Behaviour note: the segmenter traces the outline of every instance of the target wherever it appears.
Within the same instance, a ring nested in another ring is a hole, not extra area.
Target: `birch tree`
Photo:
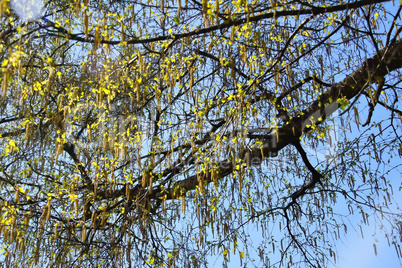
[[[0,4],[0,53],[1,73],[0,122],[0,226],[3,260],[7,267],[206,267],[225,265],[235,260],[248,267],[271,267],[294,266],[325,267],[338,260],[334,245],[350,232],[348,220],[356,215],[362,215],[353,226],[360,231],[364,225],[381,227],[390,247],[395,249],[395,258],[401,256],[400,244],[401,212],[396,208],[393,196],[399,191],[402,153],[401,126],[401,80],[402,54],[400,4],[382,0],[320,1],[177,0],[117,1],[87,0],[44,1],[40,15],[35,17],[19,11],[15,1],[2,0]],[[23,8],[31,4],[21,0]],[[374,243],[372,254],[378,254]]]

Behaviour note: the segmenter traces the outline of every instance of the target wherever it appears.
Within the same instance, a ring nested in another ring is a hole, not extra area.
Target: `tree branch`
[[[237,156],[245,162],[256,159],[261,160],[267,157],[274,156],[282,149],[289,144],[297,142],[303,133],[312,130],[306,126],[310,123],[312,115],[318,113],[320,117],[328,117],[338,109],[337,101],[339,97],[344,97],[350,100],[357,96],[367,87],[371,84],[377,82],[372,78],[380,76],[383,77],[390,72],[402,67],[402,40],[390,46],[383,49],[364,62],[361,67],[356,70],[340,82],[334,85],[318,99],[285,126],[278,129],[278,133],[268,135],[264,141],[262,147],[257,148],[257,144],[254,144],[255,148],[251,149],[247,148],[243,148],[244,154]],[[158,197],[164,196],[169,199],[184,195],[187,191],[196,189],[199,184],[199,178],[207,183],[211,182],[213,176],[215,180],[224,177],[233,172],[234,168],[232,164],[232,159],[227,159],[216,164],[219,170],[215,175],[209,172],[191,176],[177,182],[169,189],[164,189],[164,191],[154,191],[153,196]],[[323,111],[321,107],[331,107]],[[320,124],[324,119],[315,123]]]
[[[334,6],[322,7],[311,7],[310,9],[290,10],[267,13],[255,16],[234,20],[229,20],[217,25],[202,29],[191,31],[187,33],[174,34],[166,35],[143,39],[137,38],[125,41],[128,44],[142,44],[156,42],[160,41],[180,39],[185,37],[196,36],[232,27],[242,25],[249,22],[257,22],[266,19],[284,17],[306,15],[315,15],[340,11],[354,9],[368,5],[377,3],[388,2],[388,0],[363,0]],[[87,39],[83,37],[80,37],[76,34],[72,34],[62,27],[58,27],[52,22],[52,26],[57,29],[60,34],[65,34],[68,39],[78,41],[89,43],[95,43],[94,37],[91,39]],[[116,45],[120,44],[122,40],[113,41],[107,40],[102,40],[99,42],[103,44]]]

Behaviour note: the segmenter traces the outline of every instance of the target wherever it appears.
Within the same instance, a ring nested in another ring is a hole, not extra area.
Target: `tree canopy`
[[[0,55],[1,73],[0,122],[0,238],[4,263],[10,267],[211,267],[216,260],[224,265],[235,258],[243,265],[265,267],[298,266],[324,267],[337,261],[336,241],[348,233],[348,218],[360,214],[362,219],[355,227],[375,224],[384,229],[383,234],[400,257],[401,213],[396,207],[393,196],[400,184],[402,146],[401,133],[402,112],[400,103],[402,55],[400,4],[382,0],[269,0],[201,0],[128,0],[124,1],[80,0],[44,0],[42,14],[35,19],[22,17],[8,0],[1,0],[0,5]]]

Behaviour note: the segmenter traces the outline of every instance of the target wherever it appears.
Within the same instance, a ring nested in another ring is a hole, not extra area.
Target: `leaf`
[[[345,110],[346,106],[350,105],[349,104],[349,100],[345,97],[341,98],[338,98],[337,101],[338,105],[339,104],[341,109],[344,110]]]

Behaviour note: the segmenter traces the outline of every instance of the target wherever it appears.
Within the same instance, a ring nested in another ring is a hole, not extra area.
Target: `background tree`
[[[401,214],[392,207],[393,185],[399,182],[402,149],[400,108],[402,54],[400,6],[381,0],[344,1],[246,1],[206,0],[142,1],[44,1],[43,17],[35,21],[25,21],[17,16],[6,1],[1,1],[0,44],[2,94],[0,102],[1,154],[0,158],[1,222],[0,227],[5,264],[9,266],[101,267],[207,267],[209,262],[219,255],[225,263],[235,256],[248,265],[270,266],[307,265],[317,267],[336,261],[333,244],[347,232],[347,219],[352,214],[362,214],[362,223],[394,226],[384,233],[400,255],[398,228]],[[330,144],[327,158],[313,156],[308,148],[318,150]],[[248,230],[254,227],[260,230],[263,241],[257,241]]]

